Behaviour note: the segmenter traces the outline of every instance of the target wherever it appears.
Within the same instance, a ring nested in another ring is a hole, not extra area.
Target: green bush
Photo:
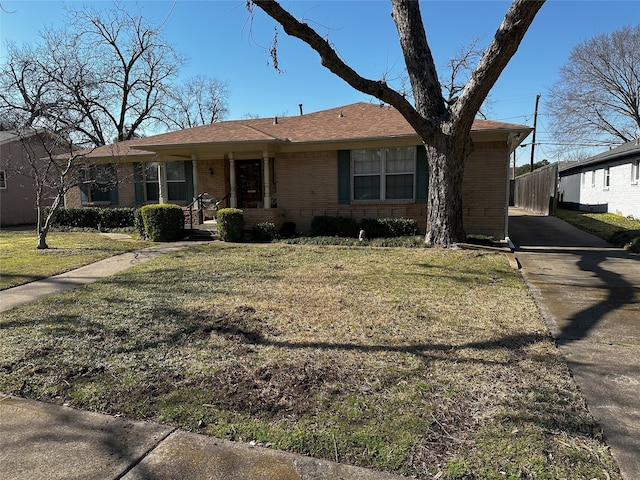
[[[104,208],[100,209],[100,221],[101,229],[114,229],[131,227],[135,225],[135,218],[134,216],[136,209],[132,208],[121,207],[119,208]]]
[[[360,229],[357,221],[353,218],[340,216],[315,216],[312,220],[310,228],[310,235],[314,237],[319,236],[357,237]]]
[[[98,229],[100,221],[100,209],[96,207],[81,207],[79,208],[59,208],[55,213],[52,220],[52,224],[58,227],[85,228]]]
[[[228,242],[239,242],[243,240],[244,236],[244,219],[242,210],[233,208],[225,208],[217,211],[217,219],[218,233],[220,240]]]
[[[154,204],[144,206],[140,209],[144,225],[145,234],[148,239],[155,242],[162,242],[179,240],[184,237],[184,215],[181,207],[177,205],[167,204]]]
[[[369,239],[376,238],[387,238],[391,237],[390,232],[386,224],[382,223],[379,219],[362,219],[360,222],[360,229],[365,231],[365,238]]]
[[[134,227],[139,236],[143,239],[147,239],[146,231],[144,225],[144,220],[142,214],[142,210],[139,208],[134,211]]]
[[[382,219],[378,219],[378,223],[382,225],[387,232],[388,237],[395,238],[395,237],[412,236],[417,235],[418,231],[418,227],[417,223],[414,219],[400,218],[384,218]]]
[[[79,208],[59,208],[55,213],[53,219],[53,223],[56,227],[85,228],[96,229],[101,231],[105,230],[131,227],[135,225],[134,213],[136,209],[130,208],[109,208],[87,207],[81,207]]]
[[[268,222],[264,222],[254,225],[252,228],[252,239],[257,242],[270,242],[274,240],[278,239],[278,232],[274,223]]]
[[[284,223],[280,228],[278,232],[279,236],[279,237],[287,239],[294,238],[297,234],[296,230],[296,226],[295,222],[284,222]]]
[[[335,216],[317,216],[312,219],[310,235],[314,237],[325,236],[335,236],[347,238],[350,237],[358,237],[360,229],[365,231],[365,237],[369,239],[376,238],[391,238],[416,235],[418,230],[417,222],[413,219],[399,218],[363,219],[358,223],[354,218]]]

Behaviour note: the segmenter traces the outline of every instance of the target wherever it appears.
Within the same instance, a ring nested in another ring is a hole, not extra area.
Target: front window
[[[610,184],[610,168],[608,167],[607,166],[604,170],[604,188],[609,188]]]
[[[168,201],[184,201],[187,197],[187,187],[186,178],[185,163],[180,161],[175,162],[170,162],[166,163],[166,176]]]
[[[106,165],[94,165],[84,168],[83,173],[83,183],[82,187],[84,203],[111,203],[114,192],[117,188],[117,176],[115,167],[110,164]]]
[[[134,170],[136,204],[159,203],[160,194],[159,181],[159,162],[150,162],[148,163],[134,163]]]
[[[391,148],[360,150],[352,150],[353,174],[353,184],[354,200],[409,200],[414,199],[415,181],[416,147],[397,147]]]
[[[640,179],[640,159],[636,159],[632,161],[632,168],[631,183],[634,184],[638,184]]]
[[[7,189],[7,184],[6,171],[2,170],[0,170],[0,189]]]

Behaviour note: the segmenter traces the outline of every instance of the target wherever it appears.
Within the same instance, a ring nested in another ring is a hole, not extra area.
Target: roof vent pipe
[[[343,115],[343,111],[344,110],[340,109],[340,113],[339,113],[338,117],[341,118],[345,115]]]
[[[278,124],[278,118],[276,115],[274,118],[273,124],[276,125]]]
[[[303,104],[301,103],[300,102],[299,107],[300,115],[303,115]]]

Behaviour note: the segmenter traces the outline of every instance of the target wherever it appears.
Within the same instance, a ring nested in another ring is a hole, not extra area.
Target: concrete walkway
[[[15,480],[47,479],[52,480],[155,480],[159,479],[190,480],[397,480],[403,477],[242,443],[237,443],[191,433],[156,423],[136,421],[0,394],[0,479]],[[110,276],[133,266],[165,254],[192,246],[195,242],[177,242],[158,245],[109,258],[64,274],[0,292],[0,312]]]
[[[509,218],[509,235],[515,246],[515,254],[522,267],[522,271],[557,342],[592,413],[600,421],[606,440],[626,480],[640,479],[640,256],[613,246],[554,217],[539,216],[512,208]]]
[[[135,265],[148,261],[161,255],[193,246],[193,242],[184,241],[156,245],[139,250],[114,256],[56,276],[8,289],[0,291],[0,312],[9,310],[17,306],[68,290],[111,276]]]

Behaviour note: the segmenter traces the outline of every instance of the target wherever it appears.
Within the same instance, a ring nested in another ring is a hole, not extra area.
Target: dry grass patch
[[[620,478],[596,426],[547,332],[520,277],[501,255],[478,252],[394,248],[386,249],[277,245],[226,245],[200,246],[146,263],[106,281],[0,316],[0,391],[137,418],[150,418],[233,440],[252,441],[311,455],[426,478],[605,478]]]

